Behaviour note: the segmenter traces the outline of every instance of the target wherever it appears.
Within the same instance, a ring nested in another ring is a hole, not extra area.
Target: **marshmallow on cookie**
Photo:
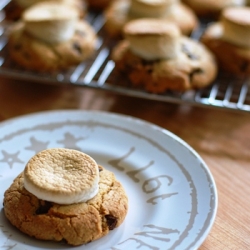
[[[129,14],[138,18],[142,17],[150,17],[155,18],[164,17],[173,11],[173,9],[180,3],[176,0],[131,0],[129,11],[131,12]]]
[[[116,0],[111,3],[106,9],[104,15],[106,20],[105,27],[109,34],[113,36],[120,36],[124,25],[131,20],[142,18],[155,18],[170,21],[176,24],[180,29],[183,34],[189,34],[196,28],[198,24],[198,20],[196,16],[193,11],[178,0]]]
[[[242,7],[244,8],[231,8],[225,9],[221,16],[221,24],[223,28],[223,30],[222,39],[238,46],[246,47],[250,48],[250,8]]]
[[[129,41],[130,45],[130,50],[134,53],[146,60],[150,60],[167,59],[175,58],[180,50],[180,40],[181,34],[180,30],[176,28],[176,25],[169,23],[159,23],[158,21],[154,22],[154,21],[149,22],[147,26],[143,24],[145,24],[145,19],[139,19],[135,22],[131,22],[127,24],[124,28],[124,34],[125,38]]]
[[[219,21],[211,24],[204,33],[201,40],[216,56],[221,67],[225,71],[238,76],[246,76],[250,75],[250,7],[230,7],[223,10]]]
[[[75,31],[75,27],[77,22],[79,18],[79,12],[74,8],[63,4],[59,5],[55,2],[42,2],[32,6],[25,11],[22,16],[22,19],[25,23],[25,29],[28,33],[37,38],[50,43],[63,42],[69,40],[73,35]]]
[[[24,9],[28,8],[35,4],[43,2],[57,2],[59,4],[65,4],[71,6],[75,6],[80,5],[80,1],[78,0],[12,0],[18,5]],[[81,0],[81,5],[84,6],[84,2]]]
[[[88,155],[76,150],[59,148],[49,149],[40,152],[31,158],[26,165],[24,172],[24,187],[31,193],[40,199],[60,204],[69,204],[85,202],[94,197],[98,193],[99,187],[99,169],[97,164],[93,158]]]
[[[85,2],[85,0],[12,0],[7,6],[5,11],[7,19],[18,20],[21,18],[23,12],[28,8],[29,8],[34,5],[41,3],[49,2],[53,2],[57,4],[58,6],[62,4],[65,5],[69,6],[69,8],[75,8],[78,12],[80,17],[82,17],[86,14],[87,6]]]
[[[183,2],[184,3],[192,9],[193,9],[196,14],[200,17],[204,17],[213,18],[217,20],[221,13],[224,9],[230,7],[245,6],[248,0],[218,0],[214,1],[208,0],[182,0]]]

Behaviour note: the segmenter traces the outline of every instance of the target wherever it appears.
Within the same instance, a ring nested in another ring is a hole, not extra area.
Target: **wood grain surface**
[[[218,210],[215,222],[209,235],[200,248],[202,250],[223,250],[228,249],[243,250],[250,249],[250,113],[247,113],[215,109],[165,103],[118,95],[106,91],[73,86],[53,86],[34,83],[28,83],[0,78],[0,121],[30,113],[49,110],[68,109],[93,110],[101,110],[128,115],[148,121],[158,125],[172,132],[184,140],[194,148],[201,156],[207,164],[213,175],[217,186],[219,203]]]

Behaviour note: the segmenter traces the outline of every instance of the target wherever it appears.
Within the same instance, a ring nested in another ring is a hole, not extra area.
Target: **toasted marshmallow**
[[[228,0],[227,2],[227,6],[243,6],[247,4],[245,3],[249,0]]]
[[[157,18],[165,16],[165,15],[168,10],[174,3],[178,2],[178,0],[131,0],[130,9],[129,11],[131,15],[137,18],[146,17]]]
[[[74,5],[76,6],[77,0],[12,0],[14,1],[18,4],[17,5],[24,9],[25,9],[32,6],[33,5],[37,3],[44,2],[56,2],[61,4],[61,3],[65,4]]]
[[[24,169],[24,188],[40,199],[60,204],[70,204],[84,202],[94,197],[99,192],[99,169],[97,163],[88,155],[76,150],[54,148],[56,149],[48,149],[40,152],[31,158]]]
[[[44,1],[47,1],[45,0],[14,0],[17,4],[19,6],[25,9],[26,8],[27,8],[37,3]]]
[[[181,33],[179,29],[175,24],[161,20],[157,19],[150,19],[139,19],[128,22],[124,27],[124,34],[125,38],[129,41],[130,45],[130,50],[135,54],[146,60],[167,59],[176,57],[180,50],[180,41]]]
[[[22,18],[25,23],[25,30],[31,35],[39,39],[49,43],[54,43],[63,42],[69,40],[73,35],[75,31],[75,27],[76,23],[79,18],[79,14],[76,9],[65,4],[59,4],[56,2],[42,2],[32,6],[24,11]]]
[[[223,29],[223,36],[222,34],[223,39],[238,46],[250,48],[250,7],[230,7],[228,8],[227,8],[222,12],[221,21]]]

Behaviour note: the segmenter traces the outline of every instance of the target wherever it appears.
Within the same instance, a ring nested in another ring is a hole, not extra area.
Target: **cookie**
[[[16,21],[20,19],[22,15],[23,12],[28,8],[35,4],[42,2],[48,2],[48,0],[12,0],[4,9],[6,17],[6,19]],[[55,2],[58,4],[67,4],[68,6],[76,8],[78,10],[80,17],[84,17],[87,11],[87,7],[86,4],[84,0],[53,0],[49,2]]]
[[[95,51],[97,40],[96,34],[93,28],[85,21],[74,16],[75,10],[65,5],[60,5],[60,7],[53,3],[40,3],[31,7],[24,12],[22,20],[13,24],[8,32],[8,46],[10,58],[20,66],[28,70],[32,70],[38,72],[52,72],[67,69],[78,64],[92,56]],[[41,16],[48,11],[51,15]]]
[[[98,193],[92,198],[85,202],[80,202],[66,205],[40,199],[25,188],[25,171],[21,173],[13,182],[9,188],[5,191],[4,198],[4,212],[8,220],[17,228],[21,231],[30,236],[42,240],[61,241],[65,241],[69,244],[75,246],[88,243],[98,239],[106,235],[112,230],[120,226],[126,216],[128,208],[128,199],[124,189],[119,181],[115,177],[113,173],[98,165],[99,177],[99,186]],[[73,168],[69,165],[73,162],[68,158],[68,167]],[[49,162],[50,157],[48,155],[45,162]],[[52,165],[58,162],[58,156],[56,162],[52,161]],[[62,171],[60,165],[58,174]],[[74,158],[73,163],[78,159]],[[44,162],[41,159],[40,163]],[[78,166],[76,171],[78,172]]]
[[[94,10],[101,11],[105,10],[109,5],[112,1],[116,1],[114,0],[86,0],[86,2],[89,8]]]
[[[122,37],[122,30],[124,26],[128,21],[140,18],[158,18],[164,20],[170,21],[176,23],[179,27],[183,34],[189,35],[198,25],[198,20],[195,14],[190,8],[183,4],[177,1],[160,1],[132,0],[134,1],[126,0],[116,0],[109,5],[104,12],[105,22],[104,28],[111,37]]]
[[[224,10],[219,21],[211,24],[205,31],[201,39],[201,40],[215,55],[218,61],[220,68],[224,71],[230,74],[238,76],[250,76],[250,11],[250,7],[232,7]]]
[[[142,19],[131,21],[124,27],[125,39],[117,44],[117,46],[113,49],[111,57],[115,64],[115,71],[117,76],[126,77],[130,87],[142,89],[152,93],[163,93],[168,90],[181,91],[186,91],[190,89],[195,89],[204,87],[210,84],[216,78],[217,72],[217,65],[214,57],[210,51],[202,44],[187,37],[180,34],[178,27],[174,24],[155,19]]]
[[[235,6],[244,6],[245,2],[245,0],[234,1],[230,0],[182,0],[182,2],[191,8],[199,17],[218,18],[220,15],[222,10],[228,7]]]

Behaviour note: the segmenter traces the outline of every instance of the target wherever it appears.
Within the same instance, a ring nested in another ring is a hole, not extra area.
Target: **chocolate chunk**
[[[17,43],[14,47],[15,50],[20,50],[22,47],[22,45],[18,43],[18,45]]]
[[[77,42],[75,42],[73,43],[73,47],[80,55],[82,52],[82,50],[80,46]]]
[[[249,66],[249,63],[246,61],[245,61],[241,64],[240,69],[242,72],[246,72]]]
[[[49,209],[52,207],[52,203],[47,201],[42,201],[40,204],[40,205],[36,211],[36,214],[39,215],[48,213]]]
[[[110,215],[105,215],[106,221],[107,219],[107,224],[109,228],[109,230],[113,230],[116,226],[117,222],[117,218],[109,214]]]
[[[190,81],[191,83],[195,74],[201,74],[205,72],[201,69],[200,68],[193,70],[189,75]]]
[[[30,58],[30,54],[28,52],[24,51],[23,54],[23,55],[28,61]]]

